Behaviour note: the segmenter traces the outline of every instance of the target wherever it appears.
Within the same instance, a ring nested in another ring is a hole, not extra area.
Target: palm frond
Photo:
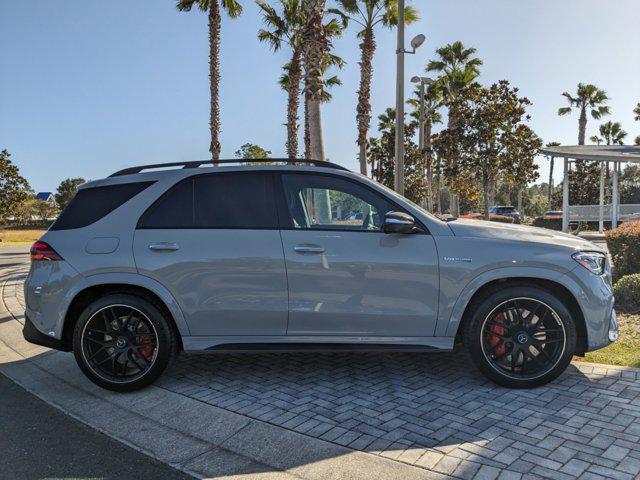
[[[567,115],[571,113],[572,109],[569,107],[562,107],[558,109],[558,115],[561,116]]]
[[[236,0],[221,0],[221,4],[223,8],[227,13],[230,18],[236,18],[240,16],[243,12],[243,8],[241,4]]]

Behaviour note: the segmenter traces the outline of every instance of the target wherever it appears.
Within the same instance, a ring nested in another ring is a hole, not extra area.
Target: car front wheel
[[[175,356],[177,352],[177,340],[172,324],[160,308],[151,301],[141,297],[127,294],[110,294],[95,301],[86,307],[80,316],[74,329],[73,344],[74,354],[79,367],[90,380],[104,388],[116,391],[132,391],[145,387],[158,378]]]
[[[463,333],[464,344],[468,349],[474,362],[484,375],[497,384],[514,388],[530,388],[543,385],[558,377],[568,366],[575,351],[577,334],[574,319],[562,300],[546,290],[535,286],[512,286],[493,291],[471,304],[471,313]]]

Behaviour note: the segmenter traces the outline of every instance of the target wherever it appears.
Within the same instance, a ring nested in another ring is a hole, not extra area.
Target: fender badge
[[[443,257],[443,260],[449,262],[472,262],[472,258],[462,257]]]

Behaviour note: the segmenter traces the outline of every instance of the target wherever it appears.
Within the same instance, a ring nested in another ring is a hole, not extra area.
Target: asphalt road
[[[82,424],[39,399],[0,374],[0,480],[23,480],[52,478],[77,479],[186,479],[190,477],[156,461]],[[25,248],[0,248],[0,268],[11,267],[19,258],[24,256]]]

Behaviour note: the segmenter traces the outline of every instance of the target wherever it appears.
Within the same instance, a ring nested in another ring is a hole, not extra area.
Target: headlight
[[[572,255],[572,258],[585,268],[591,272],[597,275],[602,275],[605,270],[605,255],[599,252],[577,252]]]

